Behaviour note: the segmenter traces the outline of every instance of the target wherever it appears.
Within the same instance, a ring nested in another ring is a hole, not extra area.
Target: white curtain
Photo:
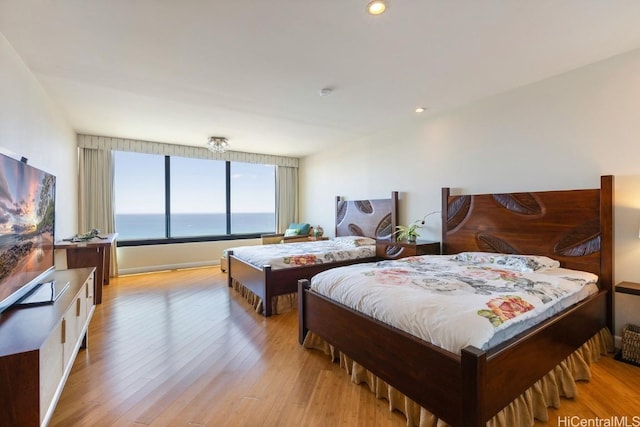
[[[114,174],[114,163],[112,151],[87,148],[79,148],[79,230],[83,233],[93,228],[99,229],[101,233],[115,233]],[[111,248],[109,272],[110,276],[117,276],[118,269],[116,245],[115,241]]]
[[[279,233],[283,233],[291,222],[298,222],[298,167],[277,166],[276,173],[276,222]]]

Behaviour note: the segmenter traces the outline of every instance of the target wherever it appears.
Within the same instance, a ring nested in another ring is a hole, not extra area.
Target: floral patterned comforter
[[[273,270],[287,268],[303,266],[313,264],[321,264],[375,256],[375,240],[372,244],[362,245],[356,244],[351,241],[324,240],[320,241],[303,242],[239,247],[232,249],[235,256],[256,266],[261,267],[269,264]]]
[[[399,260],[360,264],[328,270],[312,277],[311,289],[341,303],[447,350],[458,354],[467,344],[482,349],[488,349],[598,291],[597,275],[556,267],[553,263],[540,265],[525,257],[512,263],[514,256],[470,257],[465,254],[454,255],[409,257]]]

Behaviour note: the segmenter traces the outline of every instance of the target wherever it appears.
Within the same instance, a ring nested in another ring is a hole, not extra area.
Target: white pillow
[[[463,252],[454,256],[454,260],[465,263],[483,265],[495,265],[507,269],[523,272],[533,272],[548,268],[556,268],[560,266],[559,261],[544,256],[504,254],[485,252]]]
[[[286,229],[284,235],[284,237],[288,237],[295,236],[299,235],[299,230],[297,229]]]
[[[376,241],[372,238],[361,236],[340,236],[333,238],[333,241],[346,246],[356,247],[363,246],[375,245]]]

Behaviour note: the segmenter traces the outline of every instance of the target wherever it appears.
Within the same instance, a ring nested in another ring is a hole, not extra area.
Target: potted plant
[[[427,217],[434,214],[439,213],[439,211],[434,211],[427,214],[420,220],[416,220],[410,225],[403,225],[395,226],[396,230],[393,234],[396,236],[396,240],[399,241],[405,240],[410,243],[416,242],[417,239],[420,235],[418,229],[425,225],[425,221]]]
[[[410,243],[416,242],[416,238],[420,236],[417,230],[422,225],[417,222],[415,222],[408,226],[402,225],[396,226],[396,230],[394,233],[396,236],[396,240],[400,241],[405,240]]]

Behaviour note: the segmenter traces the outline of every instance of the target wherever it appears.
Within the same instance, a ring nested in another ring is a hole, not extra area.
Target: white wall
[[[38,81],[0,32],[0,152],[17,158],[26,157],[29,164],[56,175],[56,239],[71,237],[82,230],[78,230],[77,144],[76,134],[67,121],[63,111],[51,101]],[[212,242],[117,248],[120,274],[217,264],[223,250],[229,247],[260,243],[258,239],[249,240]],[[56,265],[60,268],[67,268],[63,250],[56,253]]]
[[[601,174],[616,175],[615,232],[615,281],[640,281],[640,241],[638,235],[640,221],[640,49],[571,72],[477,102],[471,105],[433,117],[415,118],[393,128],[350,144],[302,159],[300,166],[301,192],[301,217],[330,231],[334,224],[334,196],[341,195],[351,198],[387,197],[391,190],[400,191],[400,224],[420,219],[427,212],[440,209],[441,186],[452,187],[453,191],[476,192],[502,192],[586,188],[599,188]],[[438,217],[432,216],[422,234],[423,238],[440,240]],[[640,301],[636,316],[640,323]]]
[[[0,34],[0,152],[17,158],[26,157],[29,164],[56,176],[56,217],[55,230],[57,239],[71,236],[77,233],[77,160],[76,134],[67,121],[61,109],[50,100],[37,80],[2,34]]]
[[[223,251],[228,248],[250,245],[261,245],[261,239],[249,239],[245,240],[236,240],[174,244],[127,247],[118,247],[119,274],[127,274],[184,268],[218,265]]]

